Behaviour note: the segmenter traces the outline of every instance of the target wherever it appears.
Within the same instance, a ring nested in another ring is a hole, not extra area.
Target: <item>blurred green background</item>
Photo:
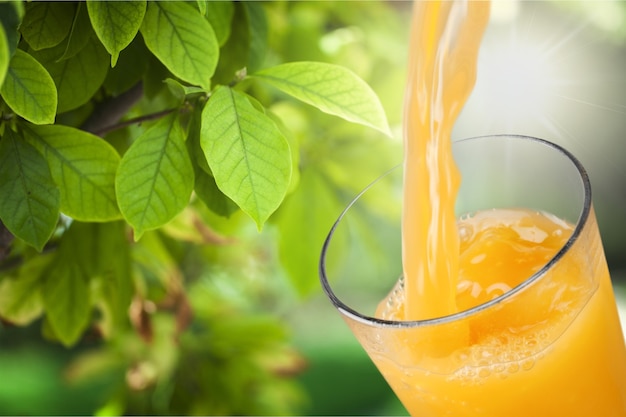
[[[292,195],[285,205],[310,202],[320,218],[300,223],[279,212],[276,219],[302,226],[303,256],[293,260],[291,275],[300,268],[307,291],[295,291],[293,282],[279,266],[279,249],[271,226],[259,234],[247,225],[239,227],[241,244],[209,252],[197,251],[183,259],[193,265],[192,255],[226,259],[224,270],[212,274],[210,282],[201,280],[191,291],[198,295],[191,305],[210,316],[220,309],[267,320],[244,325],[253,336],[253,328],[286,333],[286,354],[271,358],[274,391],[268,390],[265,400],[285,407],[256,408],[272,414],[328,415],[407,415],[319,288],[315,261],[330,223],[357,191],[401,160],[401,126],[410,3],[396,1],[267,3],[271,47],[280,51],[285,61],[316,60],[346,65],[367,81],[381,98],[394,132],[393,140],[285,101],[277,104],[273,110],[284,117],[302,145],[301,166],[301,195]],[[593,184],[595,207],[623,318],[626,306],[626,138],[626,1],[512,1],[494,1],[491,21],[482,46],[476,87],[454,130],[453,139],[496,133],[515,133],[541,137],[562,144],[578,156],[588,170]],[[86,336],[78,347],[68,350],[44,339],[38,322],[24,328],[0,324],[0,415],[114,415],[130,409],[139,414],[159,414],[159,402],[179,388],[163,383],[130,394],[121,388],[120,382],[133,383],[133,372],[122,372],[116,355],[95,355],[103,345],[99,338]],[[175,348],[164,342],[151,353],[163,363]],[[329,199],[320,198],[327,176],[338,186]],[[107,349],[125,356],[130,350],[141,356],[141,348],[116,345]],[[177,378],[199,371],[181,358]],[[203,290],[215,297],[212,311],[207,311]],[[150,363],[136,372],[150,381]],[[232,382],[216,379],[213,393]],[[183,356],[197,352],[183,340]],[[171,324],[164,318],[155,320],[155,326],[166,328]],[[226,392],[236,401],[246,401],[247,396]],[[250,339],[234,340],[233,344],[253,343]]]

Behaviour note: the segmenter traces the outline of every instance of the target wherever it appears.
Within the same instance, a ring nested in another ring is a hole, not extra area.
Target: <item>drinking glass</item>
[[[573,231],[566,243],[546,265],[513,289],[485,303],[454,314],[417,321],[396,321],[377,318],[375,312],[380,302],[394,303],[402,296],[401,235],[402,166],[394,168],[373,183],[351,202],[333,226],[323,246],[319,268],[323,289],[367,353],[411,415],[419,417],[460,416],[626,417],[626,350],[612,287],[592,203],[590,181],[581,163],[566,149],[542,139],[512,135],[495,135],[460,140],[453,143],[453,153],[462,177],[456,208],[458,217],[493,208],[522,208],[548,213],[573,225]]]

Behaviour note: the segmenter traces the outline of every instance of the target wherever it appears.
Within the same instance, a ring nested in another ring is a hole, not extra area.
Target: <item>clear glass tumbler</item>
[[[589,179],[581,163],[564,148],[541,139],[510,135],[497,135],[455,141],[453,146],[454,157],[463,178],[457,201],[457,216],[495,208],[522,208],[549,213],[573,225],[573,231],[566,243],[545,266],[511,290],[481,305],[447,316],[418,321],[397,321],[377,319],[374,315],[380,301],[393,302],[401,275],[400,221],[401,213],[402,167],[393,169],[372,184],[351,202],[333,226],[323,246],[320,262],[320,278],[324,291],[411,415],[419,417],[470,416],[626,417],[626,351],[615,300],[592,203]],[[453,339],[458,332],[471,333],[469,338],[447,350],[438,349],[442,339]]]

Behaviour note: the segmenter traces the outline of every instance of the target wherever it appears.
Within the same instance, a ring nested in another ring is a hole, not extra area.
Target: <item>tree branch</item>
[[[102,136],[109,132],[129,126],[134,124],[138,124],[147,121],[155,120],[167,115],[177,110],[178,109],[172,108],[173,109],[168,109],[127,120],[109,125],[101,128],[91,132],[99,136]]]
[[[92,113],[82,125],[81,129],[94,134],[101,136],[112,130],[110,127],[116,125],[119,121],[143,96],[143,84],[140,82],[125,92],[120,95],[104,101],[98,105]]]

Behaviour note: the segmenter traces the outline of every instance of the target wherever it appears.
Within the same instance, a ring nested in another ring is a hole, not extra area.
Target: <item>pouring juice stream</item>
[[[402,223],[403,265],[406,296],[404,309],[407,319],[416,320],[440,317],[457,312],[456,291],[459,267],[459,238],[455,213],[455,200],[461,180],[453,159],[450,139],[453,125],[475,82],[478,51],[483,33],[488,21],[490,4],[486,1],[419,1],[414,3],[404,121],[405,147],[403,216]]]

